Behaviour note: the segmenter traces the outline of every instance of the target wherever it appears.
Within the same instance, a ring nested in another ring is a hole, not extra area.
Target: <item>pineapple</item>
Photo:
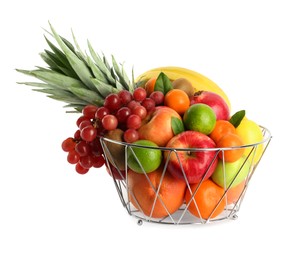
[[[40,54],[42,58],[48,66],[48,68],[38,67],[34,70],[25,70],[17,69],[18,72],[35,77],[43,82],[21,82],[19,83],[34,87],[34,91],[45,93],[49,97],[67,103],[64,107],[69,108],[73,111],[77,112],[81,112],[84,106],[91,104],[98,106],[102,106],[106,96],[111,93],[116,93],[124,89],[131,92],[135,89],[133,70],[132,71],[132,83],[129,79],[122,65],[119,65],[112,55],[112,65],[109,64],[105,55],[99,56],[94,50],[88,40],[88,48],[90,55],[82,52],[73,33],[74,46],[66,38],[60,37],[50,23],[51,33],[47,32],[54,37],[60,48],[57,47],[45,36],[46,41],[51,50],[46,50]]]

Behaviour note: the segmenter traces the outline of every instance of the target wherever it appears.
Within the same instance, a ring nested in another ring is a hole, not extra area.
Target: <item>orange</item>
[[[165,106],[167,106],[171,108],[177,112],[181,115],[190,107],[190,101],[189,97],[185,91],[178,89],[172,89],[165,94],[164,101]]]
[[[209,135],[211,139],[213,139],[214,142],[217,143],[221,137],[229,133],[236,133],[236,129],[235,128],[229,121],[225,120],[217,120],[216,123],[215,127],[211,133]]]
[[[145,88],[147,92],[147,96],[149,96],[154,90],[155,85],[157,78],[153,77],[155,78],[150,78],[145,84],[144,88]]]
[[[219,158],[225,160],[225,162],[234,162],[241,158],[243,154],[245,149],[243,148],[235,148],[244,144],[240,136],[236,134],[229,133],[221,137],[217,143],[217,147],[220,148],[230,148],[234,147],[234,149],[229,149],[219,153]]]
[[[231,187],[227,192],[226,194],[227,198],[227,203],[229,204],[236,203],[241,195],[245,187],[245,181],[242,181],[242,182],[235,186],[236,187]]]
[[[224,194],[224,189],[219,186],[209,179],[208,180],[203,181],[197,191],[192,201],[190,202],[192,196],[190,191],[191,190],[187,189],[185,197],[186,204],[190,203],[188,209],[190,213],[199,218],[207,219],[214,218],[223,212],[226,202],[224,197],[219,204],[219,202]],[[199,184],[199,183],[195,184],[191,184],[190,187],[193,195]]]
[[[155,218],[161,218],[173,213],[178,210],[184,201],[184,196],[186,187],[186,183],[182,180],[178,180],[172,176],[167,172],[162,177],[163,170],[162,166],[156,170],[148,174],[141,174],[134,172],[131,170],[128,171],[128,186],[129,198],[134,207],[141,211],[147,216]],[[159,190],[158,196],[155,194]]]

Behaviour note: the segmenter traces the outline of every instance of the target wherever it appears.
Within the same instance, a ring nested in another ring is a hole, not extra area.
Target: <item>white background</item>
[[[272,257],[279,259],[296,259],[295,243],[296,221],[296,100],[292,91],[296,89],[297,57],[296,27],[297,23],[295,2],[285,0],[277,1],[119,1],[17,1],[11,0],[1,7],[0,23],[1,45],[0,67],[1,71],[0,102],[1,123],[0,132],[1,141],[0,190],[0,259],[166,259],[268,259]],[[230,96],[233,112],[245,108],[248,117],[271,130],[273,139],[251,182],[237,220],[207,226],[168,226],[145,223],[140,228],[135,218],[130,217],[121,205],[111,179],[104,170],[93,170],[84,176],[77,175],[72,166],[66,162],[66,155],[60,148],[62,140],[74,133],[76,116],[66,114],[62,104],[15,82],[36,80],[15,72],[15,68],[30,69],[44,64],[38,54],[47,48],[42,28],[49,29],[48,20],[60,34],[71,40],[71,27],[84,50],[88,38],[98,52],[102,51],[107,55],[114,54],[119,61],[125,61],[127,72],[134,66],[136,75],[150,68],[169,65],[185,67],[198,71],[215,81]]]

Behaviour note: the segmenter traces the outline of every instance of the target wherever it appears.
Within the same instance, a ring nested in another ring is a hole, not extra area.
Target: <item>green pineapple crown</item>
[[[40,54],[42,58],[48,66],[48,68],[38,67],[34,70],[25,70],[17,69],[18,72],[35,77],[43,82],[18,82],[20,83],[34,87],[34,91],[45,93],[49,97],[67,103],[64,107],[73,109],[80,112],[85,105],[91,104],[99,106],[103,105],[105,97],[111,93],[115,93],[125,89],[131,92],[134,90],[134,77],[132,68],[132,83],[129,79],[122,64],[119,65],[112,54],[112,65],[109,64],[104,53],[101,58],[95,51],[88,40],[88,48],[90,55],[82,52],[72,31],[75,46],[71,44],[68,40],[58,35],[53,26],[49,23],[52,33],[47,32],[54,37],[60,48],[57,47],[45,36],[46,41],[51,50],[46,50]]]

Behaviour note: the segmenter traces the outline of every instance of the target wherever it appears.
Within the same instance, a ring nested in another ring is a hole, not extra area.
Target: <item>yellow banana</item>
[[[162,72],[166,74],[169,78],[171,81],[175,80],[179,78],[185,78],[190,81],[193,86],[195,90],[195,92],[203,90],[206,91],[210,91],[216,93],[222,97],[226,102],[228,105],[230,110],[231,110],[231,106],[230,101],[228,97],[222,89],[215,83],[203,75],[197,72],[185,68],[170,66],[166,67],[161,67],[152,69],[144,73],[143,73],[137,77],[136,82],[144,80],[145,81],[153,77],[158,77],[158,75]]]

